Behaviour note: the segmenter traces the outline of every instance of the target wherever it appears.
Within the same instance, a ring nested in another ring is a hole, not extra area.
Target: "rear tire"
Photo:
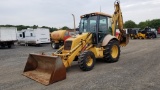
[[[8,45],[8,48],[11,48],[12,46],[13,45]]]
[[[85,71],[89,71],[92,70],[95,64],[95,60],[96,62],[95,57],[95,56],[93,52],[91,51],[84,51],[83,54],[82,52],[78,58],[78,64],[81,70]]]
[[[59,43],[55,43],[53,42],[52,41],[51,46],[53,49],[58,49],[59,47]]]
[[[120,52],[119,42],[115,40],[113,40],[109,41],[109,42],[105,47],[105,49],[103,53],[104,53],[104,61],[107,62],[112,63],[113,62],[117,62],[119,60]]]

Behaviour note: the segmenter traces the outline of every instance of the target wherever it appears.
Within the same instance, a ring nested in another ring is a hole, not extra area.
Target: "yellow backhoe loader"
[[[115,62],[119,60],[120,52],[120,46],[126,46],[128,43],[128,36],[123,29],[123,24],[122,13],[120,8],[120,4],[117,0],[114,5],[115,7],[115,11],[113,15],[113,16],[100,12],[96,12],[83,15],[82,14],[80,24],[79,26],[80,34],[72,36],[65,41],[63,46],[60,48],[50,56],[45,55],[44,53],[40,54],[30,54],[27,61],[23,74],[24,75],[28,77],[45,85],[48,85],[66,78],[66,68],[69,68],[72,64],[72,62],[78,60],[78,64],[81,70],[85,71],[89,71],[92,70],[95,64],[96,59],[99,58],[103,59],[106,62]],[[116,32],[115,28],[117,24],[118,22],[118,27],[120,31],[118,38],[115,37]]]

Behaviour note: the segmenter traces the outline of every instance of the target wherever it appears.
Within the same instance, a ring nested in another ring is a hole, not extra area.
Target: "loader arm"
[[[121,46],[126,46],[128,44],[129,40],[129,38],[125,31],[126,30],[122,30],[124,29],[123,26],[123,18],[120,6],[119,1],[115,1],[114,5],[115,9],[115,11],[112,17],[112,35],[115,36],[116,32],[116,26],[118,22],[118,28],[120,32],[118,39],[120,43]]]
[[[61,48],[56,52],[59,52],[60,53],[54,53],[51,55],[56,56],[61,56],[62,59],[65,67],[68,68],[70,65],[71,67],[71,64],[75,58],[76,56],[80,54],[80,50],[81,52],[85,45],[86,46],[88,44],[92,37],[92,34],[90,33],[89,32],[86,39],[80,41],[79,44],[77,44],[74,48],[67,52],[67,55],[66,53],[64,54],[60,54],[61,52],[58,51],[61,51],[62,48]]]

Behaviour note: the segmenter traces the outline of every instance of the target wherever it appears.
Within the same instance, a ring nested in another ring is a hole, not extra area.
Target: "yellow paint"
[[[113,58],[117,58],[118,54],[118,47],[115,45],[113,45],[111,49],[111,54]]]
[[[146,34],[138,33],[138,38],[141,39],[146,39]]]
[[[87,66],[91,66],[93,64],[93,60],[89,55],[87,58],[87,63],[86,61]]]
[[[97,48],[98,47],[95,47],[88,49],[93,52],[96,58],[103,58],[103,51],[104,51],[103,47]]]
[[[91,43],[92,38],[91,40],[92,34],[86,33],[82,33],[84,34],[74,36],[67,39],[65,42],[70,41],[72,41],[71,49],[70,50],[66,50],[63,48],[64,49],[60,48],[62,49],[62,54],[59,54],[61,55],[55,54],[56,55],[61,56],[61,58],[66,68],[67,67],[71,66],[71,64],[77,55],[78,57],[79,55],[86,44]]]

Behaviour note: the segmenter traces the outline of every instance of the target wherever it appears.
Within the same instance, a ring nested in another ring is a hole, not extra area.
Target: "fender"
[[[110,40],[114,40],[113,39],[118,41],[118,39],[116,37],[109,34],[110,35],[106,35],[103,40],[102,45],[102,46],[106,46],[109,42]]]

